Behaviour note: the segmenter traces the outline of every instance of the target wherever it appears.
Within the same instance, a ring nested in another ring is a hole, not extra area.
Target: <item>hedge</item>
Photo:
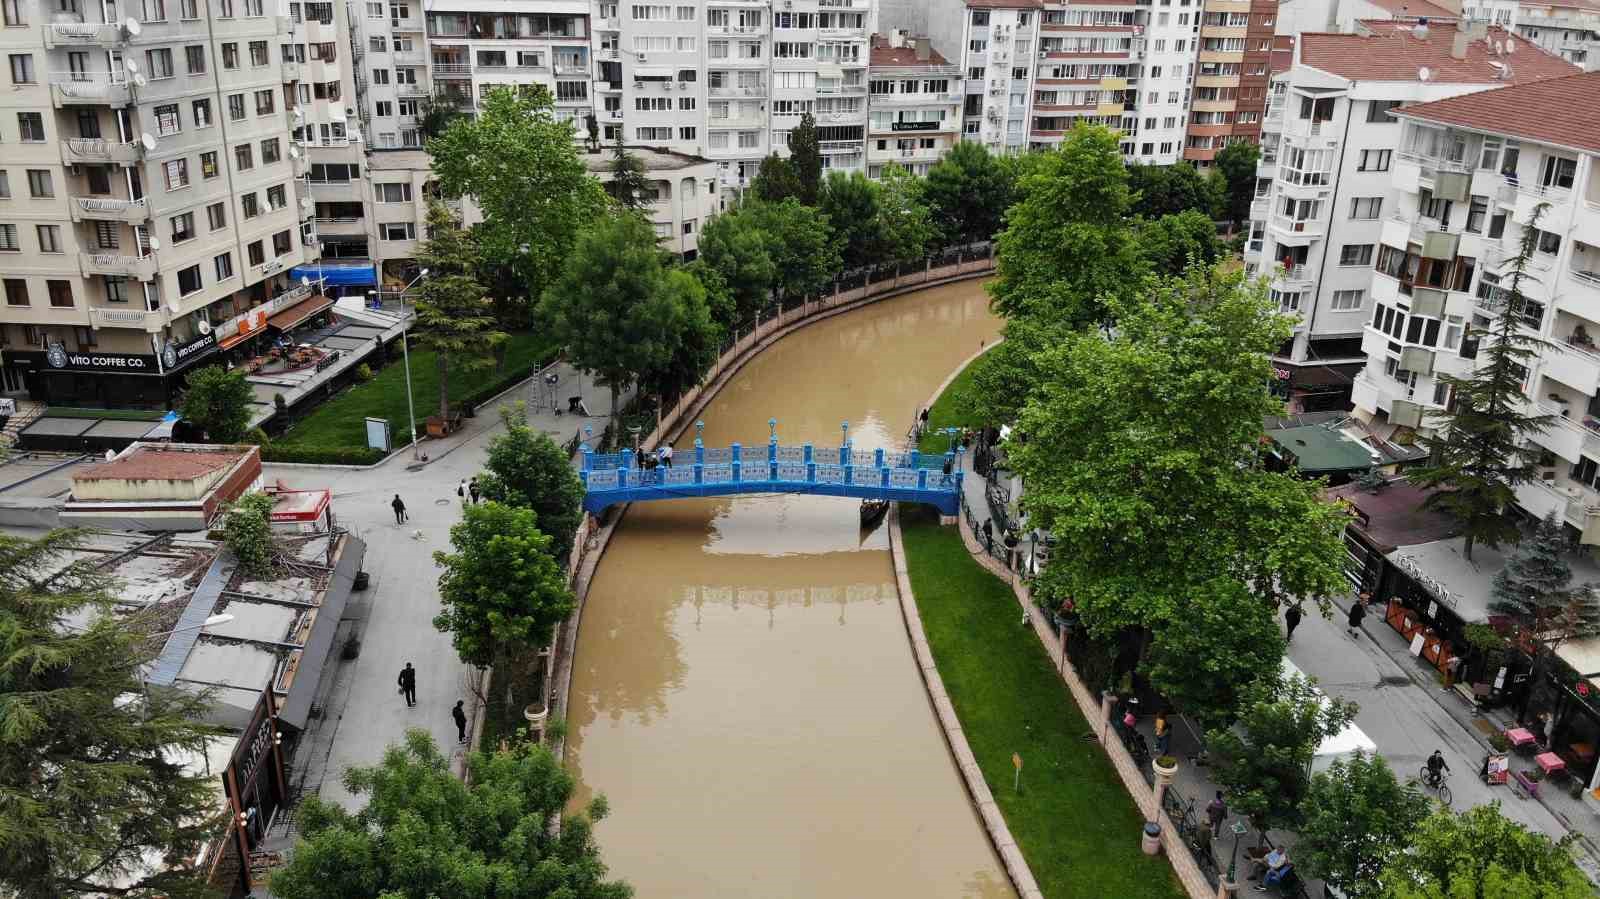
[[[261,447],[262,462],[276,463],[365,466],[375,464],[387,457],[384,452],[368,447],[324,447],[287,444],[269,444]]]

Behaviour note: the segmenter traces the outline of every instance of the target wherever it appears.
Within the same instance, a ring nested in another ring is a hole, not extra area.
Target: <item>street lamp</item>
[[[410,428],[410,439],[414,461],[419,458],[415,422],[414,405],[411,374],[409,366],[409,323],[403,323],[402,339],[403,363],[405,373],[408,407],[408,417]],[[424,267],[415,278],[400,291],[402,314],[404,315],[405,294],[418,282],[429,274],[430,269]]]
[[[1235,820],[1230,828],[1235,837],[1226,879],[1227,884],[1231,887],[1237,883],[1236,874],[1237,852],[1241,836],[1248,831],[1248,827],[1241,821]]]

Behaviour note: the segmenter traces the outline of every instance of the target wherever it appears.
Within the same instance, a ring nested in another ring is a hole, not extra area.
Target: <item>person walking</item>
[[[1223,796],[1223,792],[1219,790],[1215,792],[1215,798],[1205,807],[1205,815],[1213,836],[1220,836],[1223,825],[1228,815],[1228,808]]]
[[[405,505],[398,494],[395,495],[391,503],[395,516],[397,525],[404,524],[408,518]]]
[[[1156,752],[1158,756],[1164,756],[1168,754],[1171,737],[1171,730],[1166,711],[1162,710],[1157,713],[1154,719],[1154,730],[1156,746]]]
[[[466,479],[462,478],[458,484],[457,493],[463,508],[469,503],[469,498],[468,487]]]
[[[464,700],[458,700],[451,712],[454,721],[458,730],[458,743],[464,744],[467,742],[466,733],[466,729],[467,719],[463,708]]]
[[[474,505],[478,504],[480,497],[480,487],[477,478],[473,477],[468,484],[468,491],[470,495],[471,503]]]
[[[1299,604],[1288,606],[1285,612],[1284,616],[1286,627],[1286,642],[1292,642],[1293,633],[1299,624],[1302,618],[1302,611]]]
[[[408,707],[416,707],[416,672],[411,662],[407,662],[398,677],[399,692],[405,696]]]
[[[1348,615],[1348,631],[1351,636],[1360,637],[1362,622],[1368,611],[1364,599],[1358,598],[1351,608]]]

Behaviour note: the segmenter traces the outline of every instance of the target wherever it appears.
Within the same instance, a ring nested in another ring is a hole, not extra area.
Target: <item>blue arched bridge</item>
[[[675,457],[671,466],[641,467],[634,451],[606,454],[595,453],[583,443],[580,476],[585,486],[584,509],[594,515],[617,503],[731,495],[784,493],[824,495],[926,503],[937,507],[944,516],[959,515],[962,475],[956,453],[926,454],[913,450],[856,449],[848,439],[848,423],[844,424],[845,439],[841,447],[779,444],[774,420],[768,422],[774,433],[765,446],[706,447],[697,436],[691,458]]]

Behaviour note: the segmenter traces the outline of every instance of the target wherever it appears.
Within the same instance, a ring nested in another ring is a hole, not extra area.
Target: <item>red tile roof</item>
[[[1600,153],[1600,70],[1516,85],[1400,108],[1396,114],[1425,120],[1566,147]],[[1522,61],[1519,55],[1513,64]]]
[[[231,466],[240,460],[244,454],[237,451],[198,452],[171,450],[159,450],[148,447],[140,447],[130,454],[116,460],[95,465],[72,476],[74,480],[192,480]]]
[[[1426,40],[1415,37],[1412,23],[1383,20],[1362,20],[1365,34],[1305,33],[1300,38],[1299,57],[1300,63],[1355,81],[1418,82],[1420,67],[1428,67],[1432,82],[1466,84],[1519,84],[1573,74],[1581,70],[1577,66],[1550,54],[1525,39],[1498,28],[1489,28],[1486,39],[1472,40],[1462,60],[1450,55],[1458,26],[1451,22],[1429,24]],[[1488,42],[1509,42],[1515,45],[1513,54],[1496,57]],[[1509,63],[1513,74],[1509,81],[1502,81],[1493,62]]]
[[[1458,13],[1425,0],[1369,0],[1372,4],[1389,12],[1398,18],[1414,19],[1421,17],[1432,19],[1452,20],[1460,17]]]
[[[938,51],[930,46],[930,58],[918,60],[914,46],[894,47],[889,46],[887,37],[880,35],[872,35],[869,61],[871,66],[902,67],[925,66],[946,66],[950,64]],[[914,44],[915,38],[908,37],[906,42]]]

